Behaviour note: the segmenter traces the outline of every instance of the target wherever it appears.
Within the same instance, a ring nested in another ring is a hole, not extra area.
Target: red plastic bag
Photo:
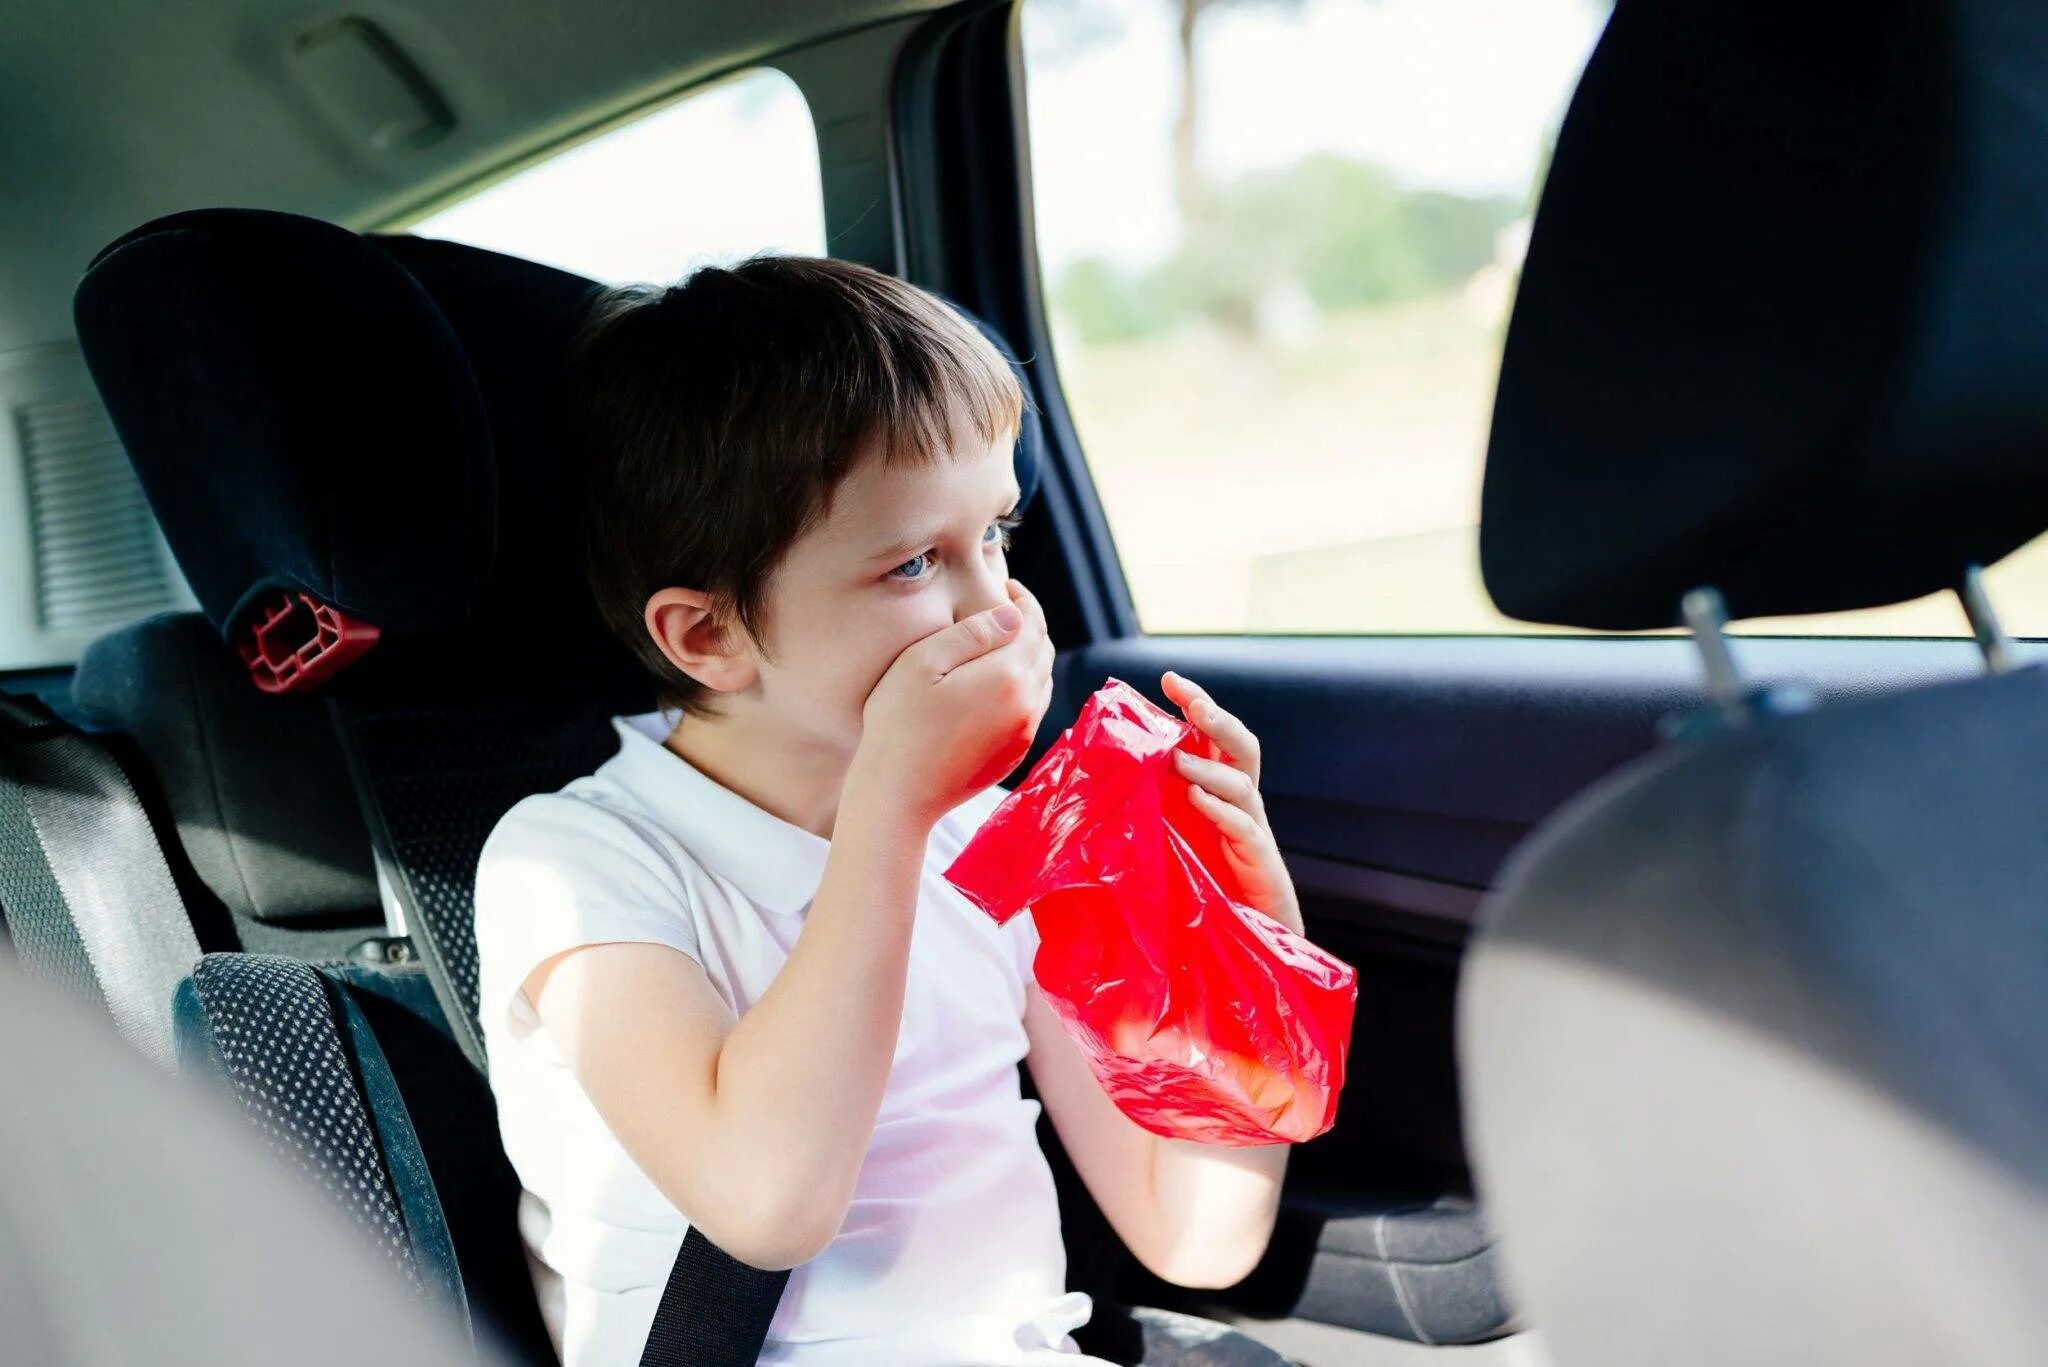
[[[1305,1141],[1328,1130],[1335,1118],[1356,1001],[1356,970],[1243,902],[1214,823],[1195,808],[1171,762],[1175,749],[1209,755],[1202,733],[1113,677],[962,850],[944,876],[999,924],[1029,907],[1040,935],[1035,970],[1039,988],[1117,1106],[1138,1125],[1156,1134],[1225,1146]]]

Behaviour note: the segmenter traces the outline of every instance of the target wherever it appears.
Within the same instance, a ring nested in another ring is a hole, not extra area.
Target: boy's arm
[[[820,886],[790,955],[759,999],[736,1021],[696,963],[672,948],[630,943],[581,946],[528,975],[528,996],[602,1119],[646,1175],[710,1240],[741,1261],[769,1270],[795,1267],[822,1252],[843,1226],[872,1136],[900,1033],[911,936],[931,829],[960,801],[1015,768],[1026,752],[1050,695],[1053,652],[1036,599],[1010,578],[1006,602],[954,622],[903,649],[863,703],[863,732],[842,787]]]
[[[1074,1041],[1033,984],[1027,983],[1024,1022],[1029,1042],[1027,1065],[1046,1111],[1086,1187],[1131,1252],[1151,1273],[1186,1287],[1222,1288],[1242,1280],[1256,1265],[1268,1245],[1277,1217],[1280,1189],[1291,1144],[1226,1148],[1161,1137],[1134,1124],[1110,1100]]]
[[[1028,983],[1025,1023],[1029,1040],[1028,1064],[1044,1105],[1087,1187],[1127,1245],[1146,1267],[1164,1280],[1191,1287],[1219,1288],[1240,1282],[1259,1262],[1275,1226],[1289,1143],[1229,1148],[1158,1137],[1131,1122],[1105,1094],[1087,1062],[1035,987]],[[1178,750],[1173,761],[1195,807],[1216,823],[1233,878],[1252,907],[1299,935],[1305,934],[1299,904],[1257,789],[1261,750],[1255,734],[1184,676],[1169,670],[1161,675],[1161,687],[1208,743],[1208,755]]]
[[[792,1268],[821,1252],[842,1226],[872,1133],[899,1034],[911,931],[929,826],[871,787],[857,762],[847,784],[820,888],[789,958],[760,999],[737,1020],[695,961],[671,947],[641,943],[582,945],[539,966],[525,984],[537,1012],[605,1123],[649,1179],[717,1245],[742,1262],[766,1269]]]

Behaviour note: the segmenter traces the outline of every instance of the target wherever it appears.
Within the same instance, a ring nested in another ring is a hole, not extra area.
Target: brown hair
[[[730,268],[705,267],[676,285],[627,284],[602,291],[569,350],[564,404],[580,483],[585,574],[604,620],[656,677],[659,702],[690,715],[713,715],[705,689],[666,658],[644,624],[645,602],[664,586],[690,587],[709,594],[721,630],[737,622],[759,646],[766,584],[788,548],[828,514],[833,493],[873,442],[884,458],[935,459],[970,432],[989,445],[1017,431],[1024,396],[1008,363],[972,323],[940,299],[897,278],[850,262],[817,258],[759,255]]]

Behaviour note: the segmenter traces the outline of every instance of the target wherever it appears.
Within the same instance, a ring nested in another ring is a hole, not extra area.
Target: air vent
[[[104,410],[94,399],[76,398],[24,403],[14,410],[24,463],[39,626],[47,632],[115,625],[175,604],[174,594],[146,499]]]

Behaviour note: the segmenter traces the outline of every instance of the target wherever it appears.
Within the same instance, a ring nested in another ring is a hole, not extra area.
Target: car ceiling
[[[0,32],[0,352],[71,337],[70,293],[93,252],[126,230],[156,215],[206,205],[251,205],[295,211],[360,228],[389,224],[507,168],[710,77],[836,33],[938,7],[934,0],[693,0],[605,0],[595,5],[530,0],[452,0],[402,5],[373,0],[343,9],[278,0],[8,0]],[[327,113],[292,56],[296,39],[348,14],[368,21],[397,45],[438,92],[453,117],[447,134],[423,149],[378,151]]]

